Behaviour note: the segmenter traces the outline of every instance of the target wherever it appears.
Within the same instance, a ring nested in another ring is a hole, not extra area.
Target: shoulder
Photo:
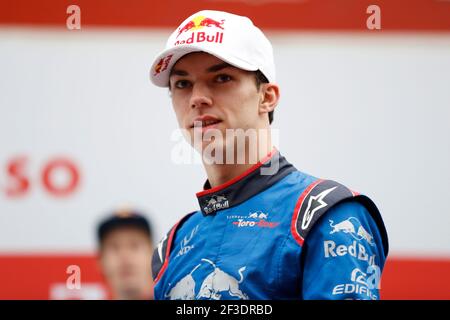
[[[350,199],[337,204],[327,211],[310,232],[303,248],[302,255],[303,276],[302,281],[302,296],[306,299],[379,299],[379,294],[381,275],[385,262],[387,253],[384,249],[383,239],[379,227],[366,207],[362,204]]]
[[[380,255],[386,256],[381,249],[385,247],[383,243],[382,233],[379,227],[367,208],[361,203],[352,199],[348,199],[336,205],[330,209],[316,225],[315,229],[311,233],[308,241],[313,241],[313,239],[319,239],[321,242],[324,238],[329,239],[329,243],[339,243],[344,241],[351,242],[355,240],[366,246],[374,248],[379,248]]]
[[[189,213],[184,216],[176,223],[170,229],[163,237],[158,244],[154,250],[152,258],[152,273],[153,279],[156,283],[161,277],[165,270],[167,266],[170,254],[176,233],[181,227],[183,225],[193,218],[200,212],[198,211],[194,211]]]
[[[291,222],[291,231],[293,236],[300,246],[302,246],[309,234],[318,226],[329,224],[325,219],[331,219],[333,224],[349,219],[347,224],[358,221],[364,223],[371,221],[373,224],[372,228],[376,228],[379,231],[385,253],[387,256],[388,246],[387,233],[380,213],[374,202],[367,196],[354,191],[339,183],[332,180],[316,179],[303,189],[296,203]]]

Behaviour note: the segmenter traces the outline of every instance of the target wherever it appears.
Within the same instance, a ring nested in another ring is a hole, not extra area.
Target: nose
[[[195,83],[193,86],[190,101],[190,107],[193,108],[207,107],[212,105],[212,99],[210,95],[210,93],[206,85],[205,85],[201,83]]]

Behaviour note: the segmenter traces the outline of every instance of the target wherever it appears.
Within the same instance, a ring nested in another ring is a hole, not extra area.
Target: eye
[[[174,87],[179,89],[183,89],[189,87],[191,83],[189,82],[191,81],[185,80],[179,80],[175,82]]]
[[[216,79],[217,82],[222,83],[227,82],[232,80],[232,77],[226,74],[221,74],[217,76]]]

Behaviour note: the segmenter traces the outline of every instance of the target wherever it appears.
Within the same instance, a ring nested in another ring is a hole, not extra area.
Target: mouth
[[[135,272],[134,270],[130,269],[124,269],[126,270],[121,270],[120,272],[120,276],[124,278],[126,278],[134,276]]]
[[[202,119],[196,119],[190,128],[200,128],[204,129],[211,128],[215,127],[216,125],[222,122],[223,121],[218,119],[212,118],[206,118]]]

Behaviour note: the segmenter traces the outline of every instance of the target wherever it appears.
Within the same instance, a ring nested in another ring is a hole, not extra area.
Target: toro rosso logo
[[[265,212],[259,210],[254,212],[250,212],[248,216],[228,216],[227,219],[236,219],[238,220],[231,223],[238,228],[245,227],[251,227],[270,228],[274,228],[278,226],[280,222],[267,221],[269,214]]]
[[[187,22],[179,28],[176,38],[177,39],[184,33],[192,31],[191,35],[188,39],[182,40],[177,40],[174,45],[187,44],[201,42],[211,42],[222,43],[223,39],[223,32],[219,31],[212,35],[211,34],[207,35],[204,31],[199,31],[205,27],[210,28],[215,28],[220,30],[224,30],[223,25],[225,21],[223,18],[219,21],[208,17],[202,16],[196,16],[191,20]],[[198,32],[193,32],[197,30]]]

